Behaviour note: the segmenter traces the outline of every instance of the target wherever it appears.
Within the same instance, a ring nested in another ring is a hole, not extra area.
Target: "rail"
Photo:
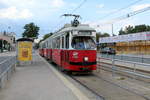
[[[138,62],[142,63],[146,63],[150,64],[150,57],[149,56],[139,55],[141,56],[129,55],[116,55],[104,54],[100,54],[100,57],[106,58],[117,59],[129,61]]]
[[[11,57],[7,59],[2,61],[1,63],[0,61],[0,86],[1,88],[4,87],[6,79],[7,80],[8,80],[11,74],[14,70],[16,65],[16,57]]]
[[[100,57],[98,57],[97,61],[99,66],[102,66],[97,68],[101,69],[99,68],[103,67],[111,69],[112,73],[112,76],[116,76],[114,75],[119,72],[126,73],[131,75],[136,76],[147,79],[150,79],[150,64],[142,63],[135,62],[131,61],[127,61],[123,60],[115,59]],[[121,69],[121,67],[124,67],[124,69]],[[146,71],[146,75],[145,73]]]

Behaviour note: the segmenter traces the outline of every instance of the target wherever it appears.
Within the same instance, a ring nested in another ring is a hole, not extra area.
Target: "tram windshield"
[[[75,49],[95,49],[96,47],[96,45],[93,38],[91,37],[85,37],[81,36],[79,37],[74,37],[72,41],[72,47]]]

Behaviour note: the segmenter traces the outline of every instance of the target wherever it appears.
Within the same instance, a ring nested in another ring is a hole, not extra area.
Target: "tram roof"
[[[59,30],[56,32],[51,36],[40,43],[45,43],[47,41],[51,38],[55,36],[62,34],[61,33],[75,30],[77,31],[81,30],[79,31],[94,31],[96,30],[92,28],[87,24],[80,24],[76,27],[74,27],[70,24],[65,24],[64,27],[63,27]]]
[[[78,30],[76,31],[80,30],[83,31],[81,30],[92,31],[96,31],[87,24],[80,24],[76,27],[74,27],[70,24],[65,24],[63,28],[62,28],[57,32],[55,33],[58,33],[67,31]]]

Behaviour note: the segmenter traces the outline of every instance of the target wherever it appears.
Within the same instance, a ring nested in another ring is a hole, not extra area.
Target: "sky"
[[[146,7],[150,7],[150,0],[0,0],[0,32],[3,32],[4,30],[8,32],[15,32],[17,38],[21,37],[24,30],[23,28],[25,24],[27,24],[31,22],[33,22],[38,26],[40,27],[39,36],[40,40],[45,34],[52,32],[54,32],[61,28],[65,23],[69,23],[72,19],[73,18],[67,18],[60,16],[66,13],[69,13],[78,14],[82,17],[80,20],[81,23],[89,24],[89,25],[97,30],[97,32],[106,32],[110,34],[111,36],[112,32],[112,23],[110,22],[113,22],[113,33],[117,35],[119,30],[124,27],[128,25],[136,25],[143,24],[150,25],[150,10],[147,11],[136,15],[126,19],[120,21],[116,20],[115,19],[122,16],[126,16],[126,14],[142,9]],[[117,10],[122,8],[127,8],[122,10]],[[80,7],[78,5],[82,4]]]

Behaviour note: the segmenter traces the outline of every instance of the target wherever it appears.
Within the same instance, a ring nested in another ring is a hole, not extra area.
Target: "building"
[[[14,33],[11,32],[11,33],[8,33],[8,32],[2,32],[0,33],[0,41],[1,41],[1,45],[0,45],[0,48],[2,48],[2,46],[4,47],[3,45],[4,45],[4,41],[6,41],[6,43],[10,45],[9,47],[11,50],[14,50],[15,49],[15,36],[14,36]],[[3,44],[3,45],[2,44]]]
[[[125,35],[121,35],[117,36],[109,37],[100,38],[99,41],[100,44],[104,44],[108,46],[109,47],[114,48],[116,50],[117,54],[150,54],[150,32],[139,32],[141,33],[137,33]]]

